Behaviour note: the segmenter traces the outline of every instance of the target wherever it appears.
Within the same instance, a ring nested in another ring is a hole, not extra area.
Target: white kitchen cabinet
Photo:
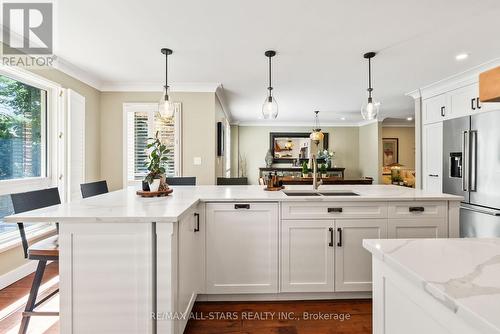
[[[444,238],[448,237],[448,225],[445,218],[436,218],[420,217],[422,218],[404,219],[389,219],[388,224],[388,238],[393,239],[403,239],[426,238]]]
[[[334,286],[334,239],[333,220],[283,220],[281,227],[281,292],[333,292]]]
[[[481,111],[482,108],[480,104],[478,109],[478,100],[479,92],[478,83],[473,83],[457,89],[453,90],[448,93],[450,97],[450,106],[453,113],[453,118],[456,118],[465,116],[469,116],[476,113]]]
[[[423,113],[422,118],[424,124],[428,124],[438,122],[443,120],[443,119],[451,117],[451,111],[449,107],[449,94],[442,94],[423,100]]]
[[[442,165],[443,143],[443,122],[438,123],[428,124],[423,126],[422,144],[423,150],[422,160],[423,186],[424,190],[435,193],[442,193],[443,169]]]
[[[335,251],[335,292],[360,291],[371,291],[372,279],[372,275],[371,254],[362,247],[362,239],[383,239],[387,238],[387,219],[363,219],[361,220],[335,220],[335,227],[336,236]]]
[[[260,293],[278,293],[278,203],[252,203],[246,202],[244,203],[206,203],[206,264],[207,268],[206,287],[207,293],[217,294]]]
[[[179,243],[178,241],[179,252],[178,271],[179,275],[178,282],[178,295],[177,310],[183,314],[189,314],[199,293],[203,293],[204,287],[204,276],[205,272],[204,263],[205,234],[204,213],[204,205],[199,205],[197,209],[188,211],[180,220],[178,224],[179,234]],[[189,317],[179,321],[180,333],[183,330]]]

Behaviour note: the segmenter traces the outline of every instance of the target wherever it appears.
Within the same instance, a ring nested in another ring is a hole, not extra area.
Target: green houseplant
[[[320,167],[320,171],[322,178],[326,178],[327,176],[327,165],[326,163],[322,163]]]
[[[168,160],[167,154],[171,151],[167,149],[166,145],[162,144],[159,138],[159,132],[157,131],[154,138],[148,138],[148,142],[147,147],[148,157],[145,164],[149,172],[145,179],[149,183],[150,191],[157,191],[160,187],[161,181],[165,174],[165,165]]]
[[[309,172],[308,165],[306,161],[305,160],[302,164],[302,176],[305,177],[303,178],[308,177]]]

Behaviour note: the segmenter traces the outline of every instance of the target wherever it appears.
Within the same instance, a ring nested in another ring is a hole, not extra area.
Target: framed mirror
[[[270,135],[270,150],[273,157],[273,163],[293,163],[296,159],[303,160],[308,160],[312,153],[311,151],[313,144],[309,137],[311,133],[288,132],[278,133],[273,131]],[[324,133],[324,140],[318,144],[318,150],[328,149],[328,133]]]

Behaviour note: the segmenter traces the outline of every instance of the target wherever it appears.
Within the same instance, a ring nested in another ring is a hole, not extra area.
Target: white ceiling
[[[500,56],[499,30],[500,0],[378,0],[249,0],[183,1],[81,0],[57,1],[55,52],[61,58],[98,79],[103,86],[153,84],[161,88],[164,78],[164,56],[159,52],[162,47],[172,48],[169,76],[173,84],[198,83],[221,83],[224,87],[226,102],[235,121],[257,123],[266,93],[267,81],[267,60],[263,54],[266,49],[275,49],[279,53],[274,59],[274,92],[279,105],[279,123],[311,123],[314,109],[321,110],[321,123],[339,123],[342,116],[346,122],[359,120],[359,109],[366,96],[367,64],[361,55],[369,50],[380,52],[373,62],[374,96],[381,104],[381,117],[406,117],[413,113],[413,101],[405,93],[475,66]],[[471,56],[463,62],[455,61],[455,54],[468,52]]]

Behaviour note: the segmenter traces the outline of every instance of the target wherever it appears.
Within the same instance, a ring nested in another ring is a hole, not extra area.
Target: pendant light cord
[[[269,88],[268,86],[269,93],[270,98],[272,95],[272,71],[271,58],[273,58],[269,56],[268,59],[269,57]]]
[[[168,83],[168,54],[165,54],[166,61],[165,64],[166,62],[165,73],[165,89],[169,90],[167,89],[169,88]]]
[[[371,58],[368,59],[369,65],[368,63],[369,71],[369,89],[368,87],[369,97],[371,100],[372,96],[372,90],[373,92],[371,77]]]

